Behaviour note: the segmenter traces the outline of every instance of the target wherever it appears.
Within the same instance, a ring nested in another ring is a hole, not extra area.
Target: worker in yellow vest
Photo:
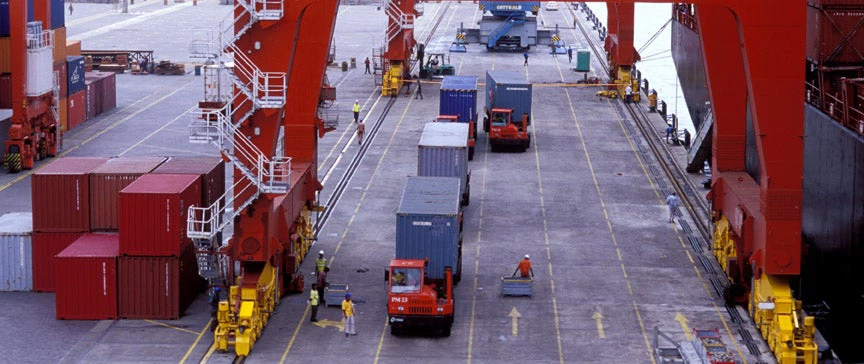
[[[324,257],[324,251],[322,250],[320,251],[319,252],[319,256],[317,260],[316,261],[316,276],[322,272],[323,272],[326,266],[327,261]]]
[[[355,102],[353,105],[353,110],[354,122],[355,124],[358,123],[360,110],[361,106],[360,108],[359,100],[355,100]]]
[[[657,100],[658,98],[656,90],[652,89],[648,96],[649,104],[649,112],[656,112],[657,106]]]

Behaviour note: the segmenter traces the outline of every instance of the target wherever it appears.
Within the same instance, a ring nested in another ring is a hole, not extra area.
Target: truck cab
[[[487,116],[484,120],[484,129],[489,135],[489,141],[493,151],[502,145],[506,145],[520,147],[523,152],[529,147],[531,138],[530,133],[526,130],[529,123],[527,115],[523,115],[521,120],[513,120],[513,109],[507,108],[494,108],[487,112]]]
[[[474,122],[469,122],[468,149],[468,159],[473,160],[477,135]],[[436,118],[436,122],[451,122],[455,123],[460,121],[458,121],[459,115],[440,115]]]
[[[426,274],[427,265],[426,261],[417,259],[393,259],[385,275],[385,279],[388,283],[388,299],[387,308],[392,335],[402,335],[407,328],[437,329],[442,336],[449,336],[453,321],[453,310],[454,306],[452,270],[449,266],[445,270],[445,280],[429,279]]]

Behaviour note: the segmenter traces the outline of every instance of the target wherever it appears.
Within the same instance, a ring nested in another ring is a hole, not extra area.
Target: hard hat
[[[323,255],[324,253],[323,249],[322,251],[321,249],[319,252],[319,255]]]
[[[524,257],[526,259],[530,259],[530,257],[527,253]]]
[[[345,298],[351,298],[351,294],[350,293],[346,293],[345,296]]]
[[[359,103],[359,100],[355,100],[355,103]]]

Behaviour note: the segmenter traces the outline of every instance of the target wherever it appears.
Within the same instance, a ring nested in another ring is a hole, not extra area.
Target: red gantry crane
[[[28,1],[10,1],[9,6],[10,36],[10,54],[12,71],[12,107],[13,113],[8,137],[3,146],[3,167],[10,173],[16,173],[24,169],[32,169],[36,161],[56,155],[58,150],[58,141],[60,136],[58,107],[59,103],[59,83],[53,69],[53,32],[28,21]],[[35,2],[33,11],[37,20],[47,27],[50,22],[50,9],[46,1]]]

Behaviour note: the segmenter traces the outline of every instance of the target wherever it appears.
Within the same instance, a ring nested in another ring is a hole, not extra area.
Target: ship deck
[[[340,331],[341,312],[336,308],[320,308],[318,325],[310,323],[305,294],[285,296],[247,361],[253,363],[320,361],[394,363],[411,359],[426,363],[485,362],[653,363],[654,327],[678,340],[687,340],[689,328],[718,328],[727,346],[740,362],[774,361],[762,342],[759,357],[745,349],[739,327],[757,337],[751,322],[733,322],[711,285],[697,254],[711,254],[694,250],[680,224],[669,224],[660,182],[649,166],[660,162],[637,151],[646,142],[619,101],[596,97],[597,87],[557,87],[550,84],[575,82],[583,76],[570,70],[566,55],[552,57],[546,47],[531,48],[528,68],[518,53],[492,53],[471,44],[467,53],[449,54],[458,75],[476,75],[484,82],[486,69],[523,71],[534,86],[532,144],[526,153],[491,153],[485,135],[480,134],[471,168],[471,201],[464,211],[463,279],[455,289],[456,313],[451,337],[392,337],[387,326],[385,268],[394,254],[395,214],[406,176],[416,174],[416,146],[425,123],[438,116],[438,85],[424,84],[422,100],[399,96],[348,186],[312,250],[324,250],[331,263],[330,283],[347,283],[357,302],[357,336],[345,337]],[[180,320],[55,321],[53,293],[0,293],[0,321],[7,329],[4,359],[16,362],[231,362],[233,354],[213,352],[206,295],[201,295]],[[214,146],[187,143],[189,113],[202,95],[203,80],[188,68],[185,76],[117,75],[117,108],[65,134],[62,156],[219,155]],[[373,77],[363,74],[363,59],[371,55],[369,39],[381,39],[387,19],[374,5],[342,5],[335,33],[337,62],[357,57],[357,69],[328,69],[329,81],[337,86],[342,124],[319,142],[319,174],[325,186],[320,201],[325,201],[358,149],[349,108],[354,99],[361,100],[363,119],[376,120],[387,101],[375,90]],[[137,4],[130,15],[110,13],[111,5],[75,4],[75,16],[67,19],[70,39],[83,39],[84,49],[154,49],[157,57],[187,62],[188,19],[221,19],[231,8],[211,0],[164,5],[154,1]],[[416,37],[425,38],[437,16],[442,20],[426,52],[446,51],[459,24],[473,25],[480,15],[474,3],[425,3],[425,15],[417,19]],[[17,175],[0,174],[0,205],[5,212],[30,211],[30,170]],[[500,297],[500,277],[511,274],[524,254],[530,254],[535,273],[533,298]],[[540,12],[545,26],[562,25],[562,38],[576,50],[587,45],[565,6],[558,12]],[[304,272],[312,272],[314,262],[310,258],[301,265]],[[659,115],[650,114],[655,124],[663,125]],[[521,317],[515,320],[509,316],[515,309]],[[682,220],[694,223],[685,210]],[[592,56],[595,70],[601,61]]]

